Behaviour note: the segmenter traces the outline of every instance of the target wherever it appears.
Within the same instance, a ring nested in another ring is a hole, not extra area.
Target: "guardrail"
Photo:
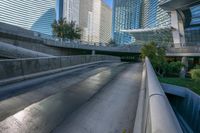
[[[143,102],[139,103],[138,106],[137,114],[134,129],[134,133],[183,133],[183,132],[176,117],[174,112],[171,107],[167,98],[159,82],[151,64],[148,58],[146,58],[145,61],[143,73],[143,79],[142,86],[140,94],[140,99],[138,100]]]

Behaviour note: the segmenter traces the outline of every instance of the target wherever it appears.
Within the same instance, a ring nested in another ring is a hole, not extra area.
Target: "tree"
[[[76,25],[74,21],[72,21],[69,23],[66,22],[65,18],[61,18],[57,21],[58,20],[54,20],[54,22],[52,24],[52,31],[54,36],[64,39],[66,38],[74,40],[72,39],[80,39],[81,37],[81,29],[77,26]]]
[[[117,45],[114,39],[110,39],[109,44],[107,45],[112,46],[117,46]]]
[[[156,43],[155,42],[151,42],[143,46],[141,50],[141,54],[142,58],[148,57],[150,60],[156,72],[159,76],[164,76],[165,72],[166,73],[165,69],[166,71],[166,66],[167,62],[165,56],[165,49],[162,47],[157,47]]]

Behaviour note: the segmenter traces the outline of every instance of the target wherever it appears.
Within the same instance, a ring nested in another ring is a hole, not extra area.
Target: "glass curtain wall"
[[[29,30],[36,31],[42,33],[51,35],[52,33],[51,25],[52,23],[56,18],[56,0],[0,0],[0,22],[10,24],[12,25],[21,27]]]

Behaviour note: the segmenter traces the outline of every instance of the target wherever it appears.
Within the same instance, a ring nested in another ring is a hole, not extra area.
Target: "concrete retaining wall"
[[[13,78],[15,77],[27,75],[42,72],[57,69],[64,68],[70,66],[87,63],[93,62],[110,60],[111,61],[120,61],[120,58],[111,56],[103,56],[97,55],[95,56],[85,55],[83,56],[73,56],[55,57],[43,57],[39,58],[23,59],[15,59],[1,60],[0,63],[0,80]]]

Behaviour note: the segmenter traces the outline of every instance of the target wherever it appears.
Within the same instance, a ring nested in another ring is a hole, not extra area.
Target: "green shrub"
[[[125,128],[124,130],[123,128],[123,132],[121,133],[127,133]]]
[[[200,81],[200,69],[192,69],[189,73],[191,74],[191,78],[196,81]]]
[[[180,72],[182,67],[184,67],[184,65],[179,61],[175,61],[177,62],[171,62],[167,64],[166,69],[166,75],[169,76],[175,76],[179,75]]]
[[[200,69],[200,65],[197,65],[196,64],[195,69]]]

